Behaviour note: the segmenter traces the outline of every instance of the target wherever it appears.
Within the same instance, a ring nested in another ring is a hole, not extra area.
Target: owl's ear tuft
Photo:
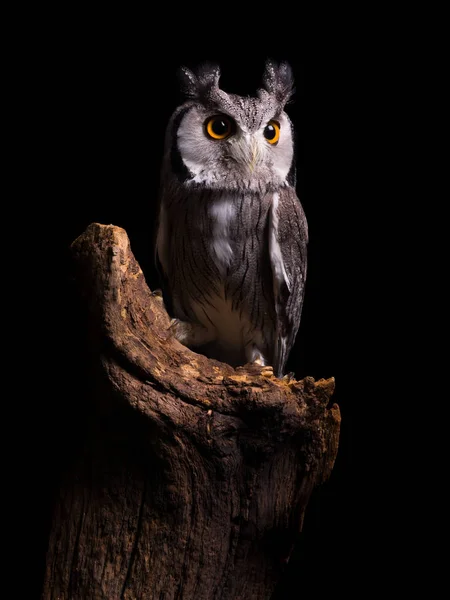
[[[195,71],[192,71],[186,67],[182,67],[179,69],[178,76],[182,93],[189,98],[202,98],[210,94],[213,89],[218,89],[218,87],[220,76],[220,69],[217,65],[209,63],[204,63],[198,67]]]
[[[287,62],[282,62],[279,64],[269,58],[266,63],[263,78],[263,87],[271,95],[275,96],[280,105],[283,106],[287,103],[294,93],[294,82],[292,70],[290,66]]]

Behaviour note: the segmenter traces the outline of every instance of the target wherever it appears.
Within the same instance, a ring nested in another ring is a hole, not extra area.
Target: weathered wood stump
[[[43,600],[133,599],[184,600],[269,599],[292,550],[292,544],[302,526],[305,511],[312,489],[330,476],[338,449],[340,415],[338,406],[330,404],[335,380],[278,380],[269,368],[248,365],[235,369],[195,353],[178,343],[169,332],[169,318],[160,297],[149,290],[142,272],[131,251],[127,233],[119,227],[91,224],[72,245],[77,284],[86,310],[94,366],[92,414],[89,441],[63,482],[55,509],[49,544]]]

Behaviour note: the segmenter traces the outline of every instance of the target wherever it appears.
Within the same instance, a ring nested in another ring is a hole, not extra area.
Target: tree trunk
[[[269,599],[291,553],[293,542],[302,526],[305,511],[312,489],[329,478],[338,449],[340,415],[338,406],[330,403],[335,380],[277,379],[270,368],[248,365],[236,369],[193,352],[173,339],[161,297],[148,289],[142,272],[131,251],[126,231],[114,226],[91,224],[72,246],[77,281],[88,320],[91,351],[96,360],[90,434],[86,446],[63,481],[55,508],[47,558],[43,600],[141,600],[250,600]]]

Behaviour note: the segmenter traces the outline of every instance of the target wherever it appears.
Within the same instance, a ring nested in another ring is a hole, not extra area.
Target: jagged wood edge
[[[333,378],[316,381],[311,377],[287,381],[278,379],[266,368],[248,364],[236,369],[193,352],[175,339],[169,329],[170,321],[160,296],[153,294],[148,287],[143,273],[132,252],[126,230],[116,226],[93,223],[73,242],[71,248],[79,286],[89,310],[91,328],[100,345],[103,366],[112,385],[132,407],[161,427],[181,427],[202,443],[206,427],[210,444],[216,433],[220,437],[227,433],[227,416],[230,428],[235,429],[236,419],[253,421],[256,414],[266,424],[272,438],[279,442],[304,430],[317,439],[308,460],[314,459],[316,469],[315,485],[328,478],[333,468],[338,449],[340,421],[339,407],[332,400],[335,383]],[[214,414],[221,415],[219,431],[214,431]]]

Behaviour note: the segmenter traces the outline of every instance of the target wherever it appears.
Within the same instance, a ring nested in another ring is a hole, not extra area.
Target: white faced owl
[[[156,243],[156,261],[167,309],[173,318],[172,329],[180,342],[212,358],[237,366],[252,362],[271,366],[278,377],[282,376],[300,324],[306,277],[308,229],[305,215],[296,193],[293,133],[292,123],[283,108],[293,93],[292,71],[288,64],[267,61],[261,85],[255,96],[243,97],[222,91],[219,86],[220,70],[215,66],[202,66],[195,72],[184,67],[179,71],[185,102],[175,110],[168,124],[162,170]]]

